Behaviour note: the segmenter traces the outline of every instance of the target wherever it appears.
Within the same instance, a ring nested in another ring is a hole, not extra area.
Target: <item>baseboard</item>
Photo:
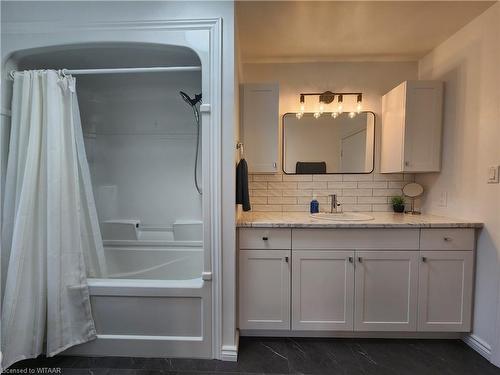
[[[388,331],[383,332],[373,331],[301,331],[279,330],[241,330],[240,336],[282,337],[307,337],[346,338],[373,338],[396,339],[461,339],[463,335],[456,332],[410,332]]]
[[[486,342],[477,336],[473,334],[469,334],[471,335],[464,336],[462,339],[467,345],[484,357],[490,361],[491,357],[491,346]]]
[[[225,361],[236,362],[237,360],[238,355],[239,337],[239,332],[237,329],[235,337],[235,345],[223,345],[221,351],[220,360]]]

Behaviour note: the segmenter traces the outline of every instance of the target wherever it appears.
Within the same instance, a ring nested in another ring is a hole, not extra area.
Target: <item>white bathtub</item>
[[[107,277],[111,278],[134,279],[169,280],[186,280],[200,278],[203,271],[203,250],[202,241],[104,241],[105,258],[107,267]]]
[[[70,349],[66,353],[74,355],[111,356],[176,357],[194,357],[211,358],[211,282],[202,279],[204,253],[201,241],[156,240],[104,240],[104,246],[108,278],[94,278],[88,280],[91,299],[92,312],[98,334],[97,340]],[[154,238],[168,238],[156,232]]]

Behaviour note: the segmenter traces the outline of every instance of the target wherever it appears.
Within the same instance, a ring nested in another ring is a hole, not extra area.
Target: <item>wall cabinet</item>
[[[278,171],[278,135],[279,113],[279,88],[278,84],[244,84],[242,92],[242,116],[241,139],[244,145],[244,156],[247,162],[250,173],[274,173]]]
[[[381,153],[381,173],[390,173],[407,172],[411,173],[426,172],[436,172],[440,170],[441,154],[442,113],[443,99],[443,83],[436,81],[406,81],[401,84],[382,97],[382,130]]]
[[[239,232],[239,329],[253,330],[333,331],[420,332],[468,332],[471,327],[471,315],[473,272],[474,228],[447,229],[289,229],[241,228]],[[399,248],[381,249],[393,237]],[[364,230],[371,234],[372,241],[370,245],[365,239]],[[377,230],[384,235],[376,235]]]

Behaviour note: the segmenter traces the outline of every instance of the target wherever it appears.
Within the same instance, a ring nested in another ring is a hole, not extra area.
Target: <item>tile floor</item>
[[[154,359],[119,357],[61,357],[23,361],[8,369],[9,374],[44,374],[93,375],[141,375],[158,374],[162,375],[215,374],[316,374],[349,375],[500,375],[500,369],[494,366],[459,340],[391,340],[373,339],[279,338],[241,338],[239,358],[238,362],[225,362],[214,360],[182,359]],[[58,372],[44,372],[43,367],[53,369]]]

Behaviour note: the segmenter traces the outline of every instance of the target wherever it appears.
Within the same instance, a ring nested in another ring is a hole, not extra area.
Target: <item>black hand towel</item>
[[[251,209],[248,186],[248,168],[247,163],[245,159],[241,159],[238,164],[236,170],[236,204],[242,204],[243,211],[250,211]]]

